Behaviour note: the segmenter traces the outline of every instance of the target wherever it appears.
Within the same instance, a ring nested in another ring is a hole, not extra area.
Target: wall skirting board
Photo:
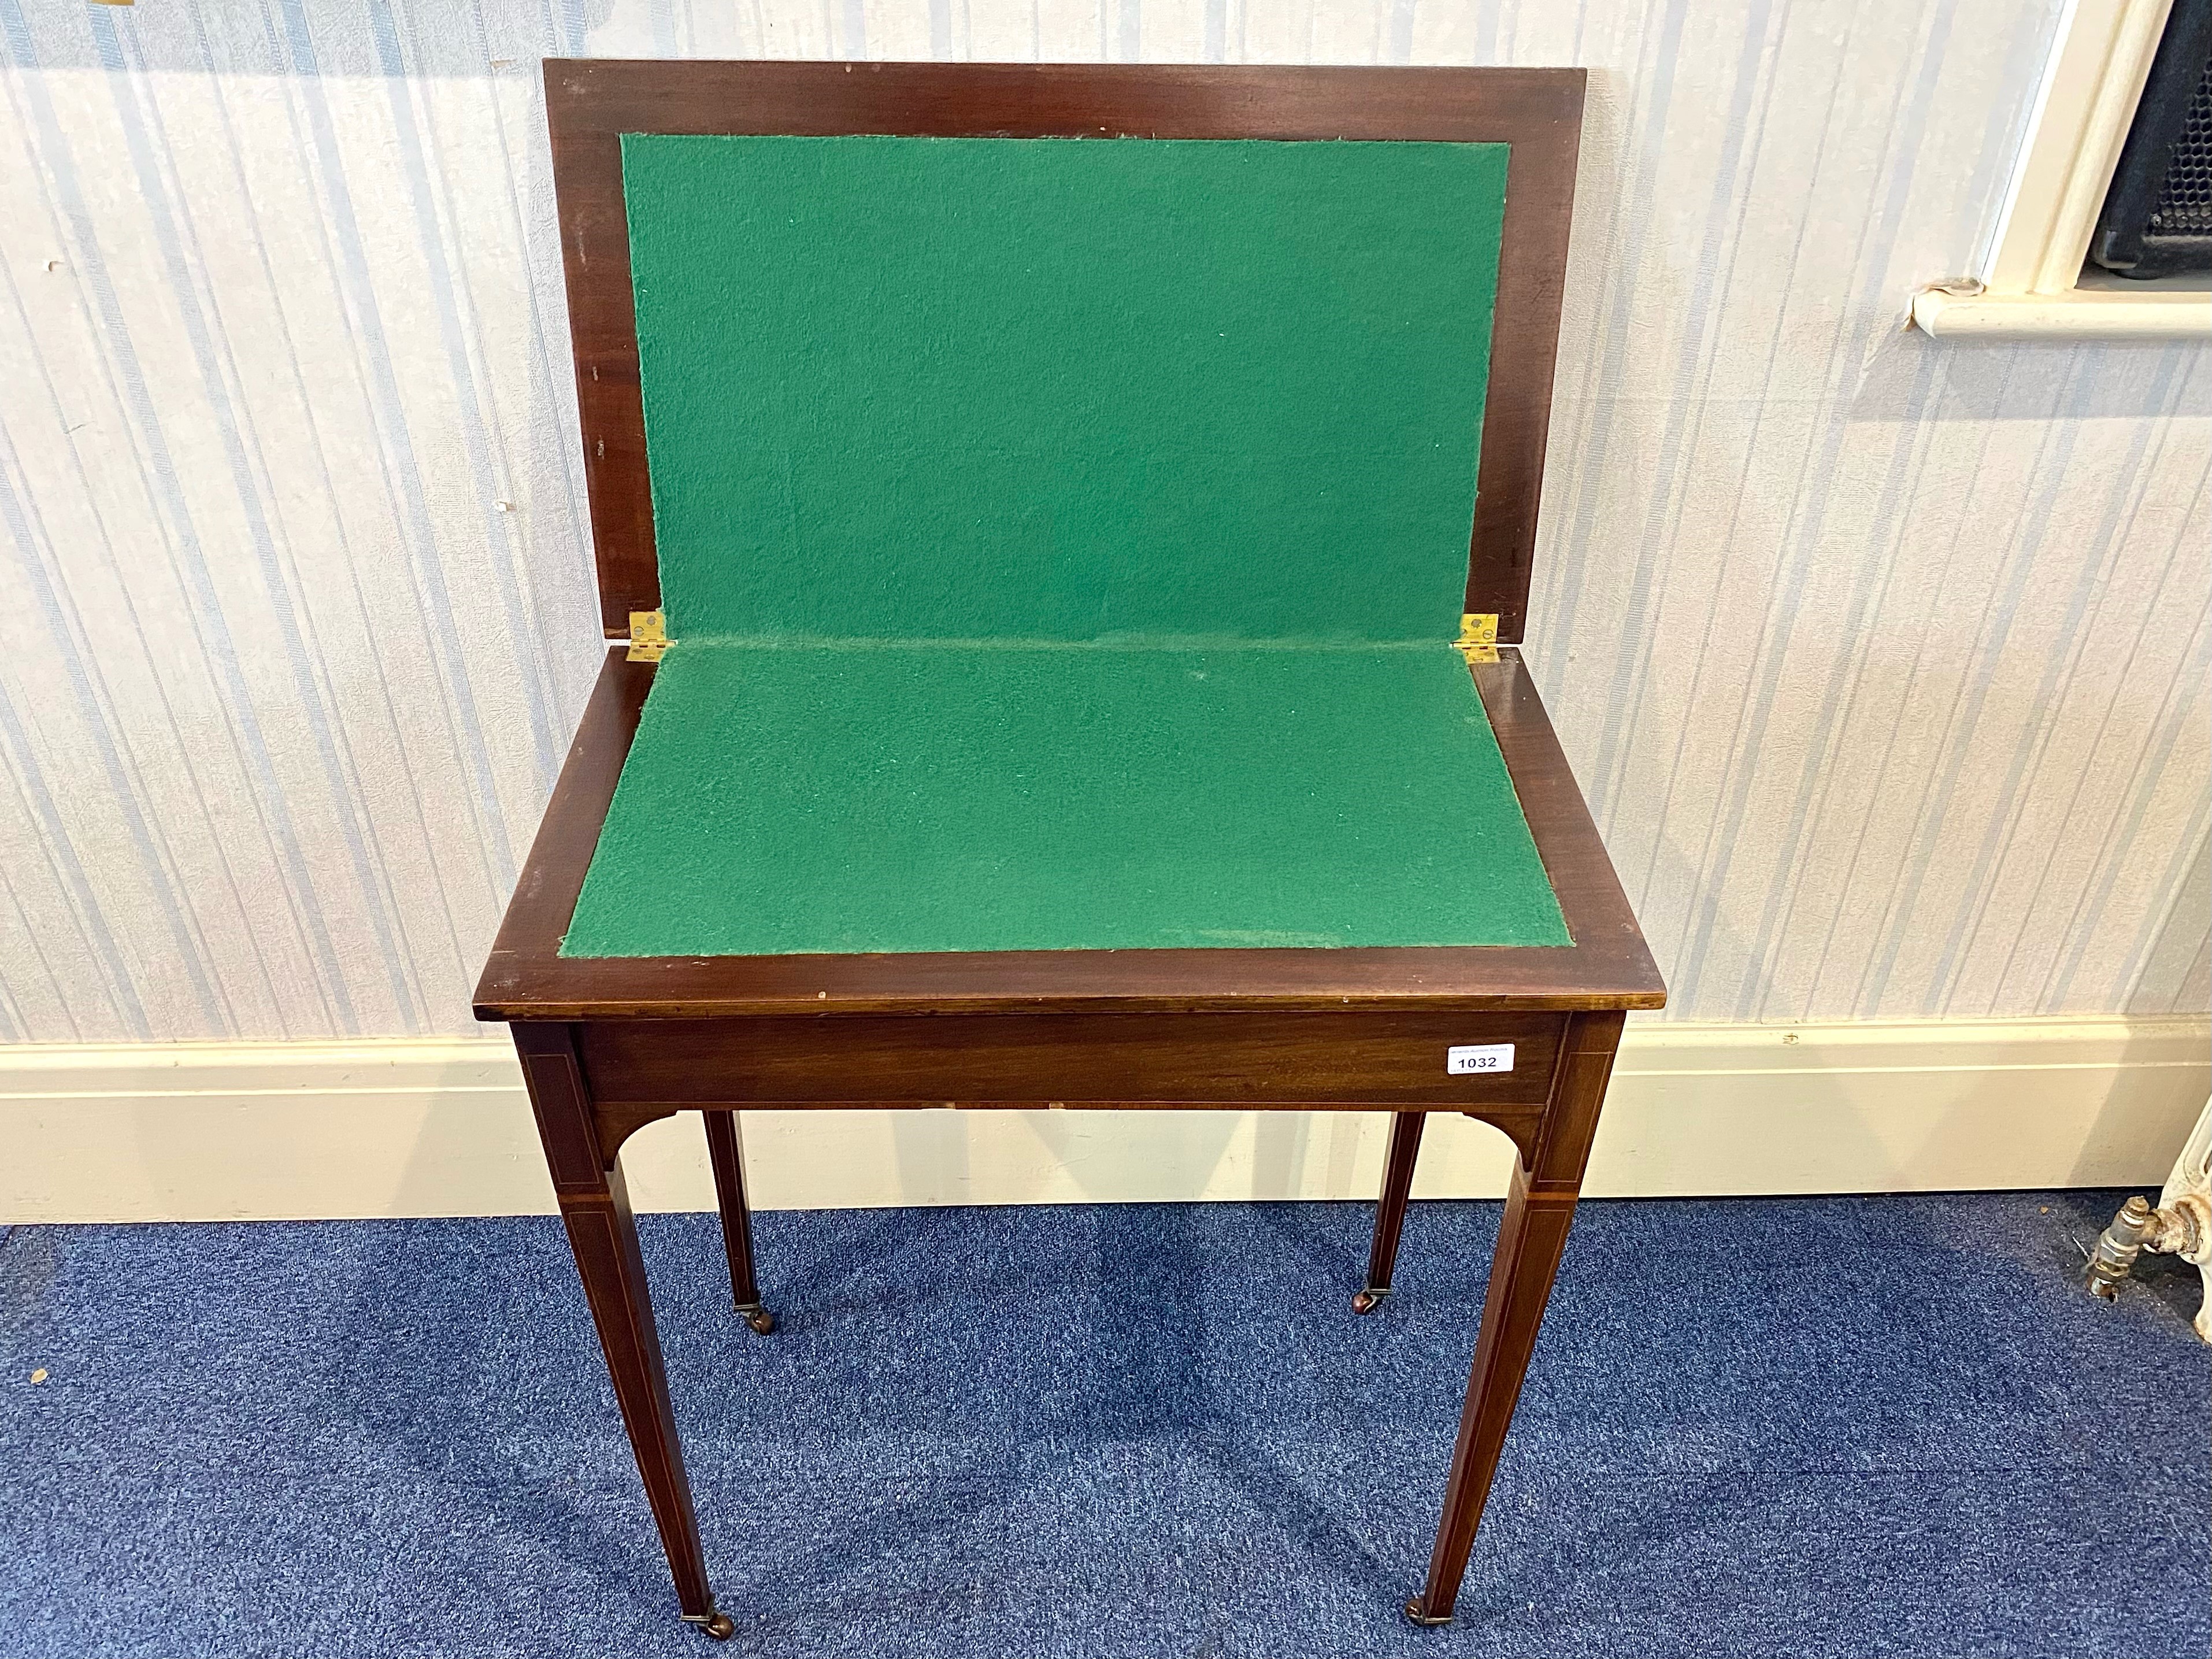
[[[2212,1060],[2212,1020],[2113,1018],[1755,1026],[1631,1022],[1590,1174],[1594,1196],[1765,1194],[2159,1183],[2204,1101]],[[504,1037],[343,1042],[0,1048],[0,1223],[392,1217],[550,1212],[553,1203],[513,1054]],[[915,1204],[1371,1197],[1379,1182],[1385,1115],[951,1110],[938,1112],[755,1112],[744,1119],[753,1194],[763,1208],[864,1207]],[[688,1115],[642,1130],[624,1153],[635,1201],[645,1210],[709,1209],[713,1194],[696,1118]],[[1424,1148],[1417,1194],[1492,1196],[1502,1191],[1510,1153],[1496,1131],[1456,1116],[1437,1119]]]

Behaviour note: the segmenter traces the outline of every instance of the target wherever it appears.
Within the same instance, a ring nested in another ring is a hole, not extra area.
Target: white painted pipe
[[[2061,294],[1957,294],[1932,288],[1913,297],[1911,320],[1929,334],[1942,338],[2030,338],[2129,340],[2212,339],[2212,292],[2151,292],[2134,294],[2102,289],[2078,289]]]

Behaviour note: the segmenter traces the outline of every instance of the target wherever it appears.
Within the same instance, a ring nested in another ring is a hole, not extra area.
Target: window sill
[[[2158,289],[2131,292],[2084,288],[2054,294],[1960,294],[1933,287],[1913,296],[1911,320],[1930,336],[1942,339],[2011,338],[2134,340],[2212,339],[2212,292]]]

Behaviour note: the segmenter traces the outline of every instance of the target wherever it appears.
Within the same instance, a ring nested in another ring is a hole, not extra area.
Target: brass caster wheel
[[[739,1309],[746,1324],[756,1333],[763,1335],[770,1334],[776,1328],[774,1316],[763,1306],[755,1305]]]
[[[687,1616],[686,1622],[692,1624],[708,1638],[719,1642],[729,1639],[734,1632],[734,1623],[731,1618],[718,1609],[702,1617],[695,1618]]]
[[[1359,1291],[1352,1299],[1352,1306],[1355,1315],[1368,1316],[1376,1310],[1389,1294],[1389,1288],[1376,1289],[1371,1287]]]
[[[1451,1624],[1451,1614],[1448,1613],[1440,1616],[1429,1614],[1420,1595],[1408,1598],[1403,1606],[1403,1612],[1410,1622],[1417,1626],[1426,1628],[1442,1627]]]

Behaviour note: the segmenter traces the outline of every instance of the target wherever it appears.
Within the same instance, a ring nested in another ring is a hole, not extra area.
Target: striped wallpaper
[[[134,8],[0,0],[0,1039],[77,1041],[466,1031],[468,993],[598,656],[536,59],[548,53],[1584,64],[1594,70],[1530,656],[1676,994],[1671,1017],[1765,1020],[2203,1009],[2208,988],[2208,453],[2212,452],[2212,355],[2197,346],[1936,344],[1899,326],[1915,285],[1962,271],[1990,222],[2057,7],[2007,0],[142,0]]]

